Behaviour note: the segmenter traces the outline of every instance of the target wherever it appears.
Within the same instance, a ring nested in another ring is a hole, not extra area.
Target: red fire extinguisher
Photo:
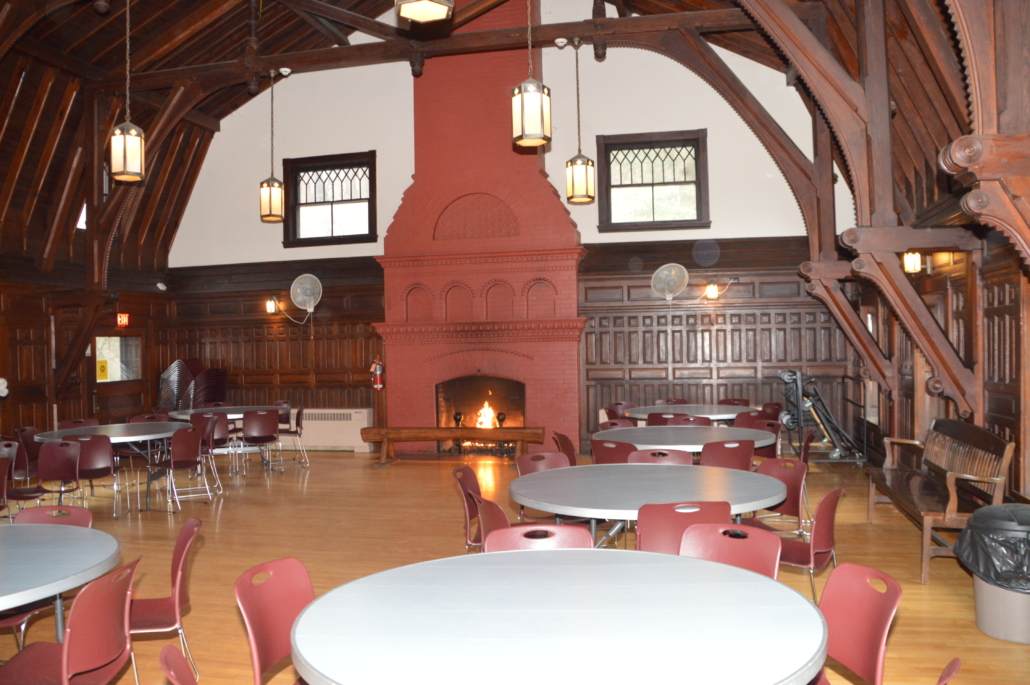
[[[382,390],[384,386],[383,381],[384,364],[380,355],[377,355],[370,368],[370,372],[372,373],[372,386],[374,390]]]

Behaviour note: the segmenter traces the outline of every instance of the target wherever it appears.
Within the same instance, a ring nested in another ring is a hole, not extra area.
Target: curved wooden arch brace
[[[973,372],[967,368],[903,271],[896,253],[890,252],[863,252],[850,264],[853,274],[873,282],[885,296],[902,324],[934,370],[934,376],[927,381],[927,390],[933,394],[944,394],[956,402],[960,415],[966,418],[981,419],[981,403],[978,391],[980,387]]]
[[[647,50],[669,58],[693,72],[716,90],[746,123],[772,157],[793,192],[809,234],[817,232],[819,225],[817,188],[815,184],[815,166],[804,154],[762,105],[697,31],[693,29],[682,29],[677,31],[633,35],[609,40],[609,47],[629,47]]]
[[[26,0],[9,0],[0,3],[0,60],[2,60],[24,34],[28,31],[47,14],[72,4],[78,0],[53,0],[45,3]]]
[[[738,0],[745,12],[756,20],[769,37],[789,59],[811,91],[818,106],[825,114],[832,126],[841,147],[852,182],[858,225],[869,225],[871,221],[871,196],[867,142],[868,109],[865,91],[845,70],[785,3],[781,0]]]
[[[981,0],[944,0],[954,21],[962,53],[962,60],[965,70],[971,104],[971,127],[974,134],[987,135],[998,133],[997,80],[995,42],[995,12],[994,3]]]

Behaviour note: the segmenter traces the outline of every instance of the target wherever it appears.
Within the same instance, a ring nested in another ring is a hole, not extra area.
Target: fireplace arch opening
[[[484,375],[472,375],[450,379],[436,385],[437,415],[437,427],[461,426],[473,428],[520,427],[525,427],[525,384],[519,381],[498,376]]]

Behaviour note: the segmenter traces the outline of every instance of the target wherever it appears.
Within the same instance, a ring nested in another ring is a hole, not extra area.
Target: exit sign
[[[117,326],[122,327],[129,325],[129,313],[117,313]]]

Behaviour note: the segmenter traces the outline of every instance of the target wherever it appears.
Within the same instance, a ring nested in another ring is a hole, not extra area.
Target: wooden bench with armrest
[[[526,453],[525,443],[544,444],[544,428],[503,427],[490,429],[484,428],[458,427],[425,428],[411,427],[371,427],[361,429],[362,440],[366,442],[381,442],[379,465],[383,465],[396,459],[394,444],[398,442],[424,442],[458,440],[464,440],[476,442],[515,442],[515,459]]]
[[[963,529],[975,509],[985,504],[998,504],[1003,501],[1006,480],[1015,445],[985,429],[958,420],[936,419],[924,442],[885,437],[886,458],[883,468],[868,467],[869,477],[868,522],[873,523],[875,503],[891,502],[922,529],[921,583],[927,584],[929,580],[929,562],[932,557],[955,555],[952,545],[935,531],[939,529]],[[907,445],[922,449],[915,464],[902,463],[896,446]]]

